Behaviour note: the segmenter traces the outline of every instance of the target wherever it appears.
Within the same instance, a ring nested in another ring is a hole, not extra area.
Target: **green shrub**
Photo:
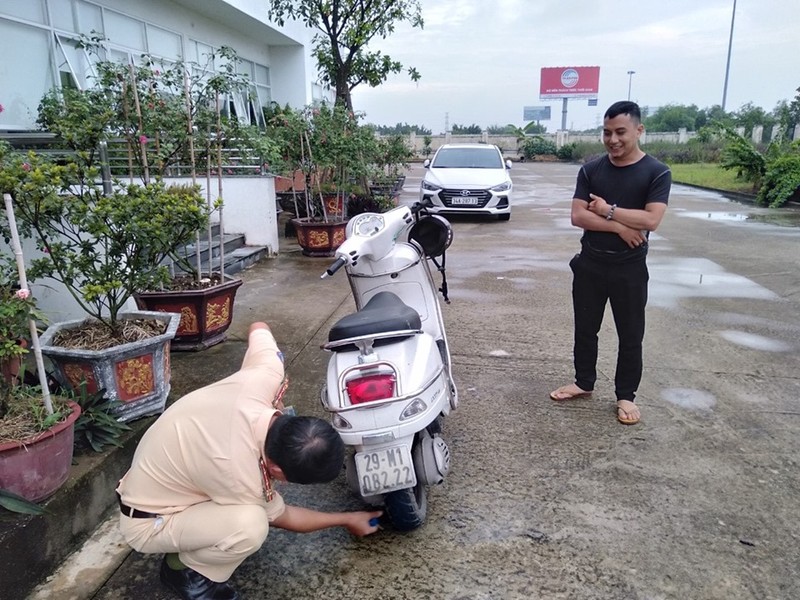
[[[557,150],[556,156],[562,160],[573,160],[574,154],[576,147],[576,142],[571,142],[573,143],[566,144]]]
[[[722,151],[721,164],[723,168],[736,171],[739,177],[751,182],[756,186],[760,185],[762,179],[766,171],[766,158],[749,141],[738,135],[728,135],[727,142]]]
[[[604,154],[605,154],[605,148],[603,144],[599,142],[576,142],[572,154],[572,160],[583,163],[587,162]]]
[[[545,139],[541,136],[533,136],[531,137],[527,137],[519,143],[519,149],[522,153],[525,159],[531,159],[537,155],[556,155],[557,151],[555,143]]]
[[[764,205],[774,208],[780,207],[787,203],[792,197],[800,193],[800,154],[795,153],[791,154],[784,154],[768,164],[756,201],[760,205]]]

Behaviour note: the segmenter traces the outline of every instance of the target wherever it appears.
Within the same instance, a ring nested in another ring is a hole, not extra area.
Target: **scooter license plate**
[[[371,451],[355,453],[355,461],[361,494],[365,496],[379,495],[400,489],[414,487],[417,481],[410,450],[407,446],[395,446]]]

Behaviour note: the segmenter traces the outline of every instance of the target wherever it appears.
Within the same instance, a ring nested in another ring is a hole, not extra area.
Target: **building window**
[[[4,58],[2,68],[4,81],[14,82],[14,85],[8,85],[0,89],[0,103],[3,107],[0,117],[0,129],[18,130],[31,128],[31,122],[35,117],[38,103],[31,105],[31,98],[38,102],[46,92],[54,87],[53,65],[50,52],[49,33],[46,29],[26,26],[19,23],[0,19],[0,53]],[[23,61],[20,49],[25,49]]]

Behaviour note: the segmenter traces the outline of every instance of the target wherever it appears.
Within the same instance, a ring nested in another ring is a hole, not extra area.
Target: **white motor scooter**
[[[453,236],[449,223],[441,217],[427,214],[424,207],[417,204],[393,209],[385,213],[363,213],[352,218],[348,224],[345,242],[337,249],[336,260],[321,277],[331,276],[344,265],[358,310],[335,323],[323,348],[332,352],[327,371],[327,383],[320,396],[324,408],[331,413],[332,424],[352,451],[346,458],[347,480],[352,492],[371,505],[383,505],[395,529],[411,530],[423,524],[427,510],[427,486],[441,483],[451,467],[449,450],[441,435],[441,418],[457,407],[458,397],[451,370],[451,362],[438,295],[428,262],[433,262],[442,273],[442,294],[448,302],[443,256]],[[442,258],[442,268],[435,259]]]

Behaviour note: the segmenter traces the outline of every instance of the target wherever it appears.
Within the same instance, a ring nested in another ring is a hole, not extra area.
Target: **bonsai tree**
[[[206,224],[209,216],[206,204],[197,187],[179,186],[168,187],[161,181],[144,184],[116,184],[110,193],[104,192],[91,152],[74,153],[56,162],[32,152],[25,155],[15,154],[5,145],[0,148],[0,191],[11,194],[18,219],[32,234],[43,256],[32,261],[30,272],[33,278],[50,277],[62,283],[83,309],[108,329],[113,338],[119,337],[122,329],[118,315],[128,298],[137,290],[149,287],[168,277],[167,268],[159,265],[175,248],[190,241],[197,230]]]
[[[369,127],[359,124],[358,118],[341,107],[323,104],[319,106],[296,110],[287,107],[273,107],[269,112],[267,135],[279,142],[282,171],[286,176],[294,178],[294,173],[300,171],[303,175],[304,185],[300,194],[307,217],[313,221],[326,222],[341,221],[347,219],[347,200],[353,195],[366,193],[367,186],[366,181],[370,166],[375,161],[376,142],[373,132]]]

